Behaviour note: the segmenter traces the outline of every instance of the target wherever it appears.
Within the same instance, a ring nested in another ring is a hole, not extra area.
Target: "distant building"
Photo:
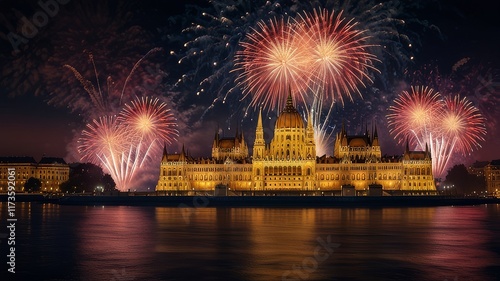
[[[500,159],[496,160],[494,160],[484,167],[484,173],[486,180],[487,190],[488,194],[493,194],[499,197],[500,197]]]
[[[252,158],[248,153],[248,149],[242,133],[232,138],[222,138],[216,133],[212,148],[212,158],[192,158],[183,148],[180,154],[170,154],[164,149],[156,190],[171,194],[190,194],[202,192],[213,193],[216,187],[227,186],[231,193],[240,195],[263,194],[305,194],[316,195],[333,194],[337,195],[354,193],[354,195],[368,194],[371,187],[377,194],[430,195],[437,194],[433,176],[430,151],[409,151],[408,144],[403,156],[383,157],[381,151],[376,127],[371,135],[367,130],[363,135],[349,135],[344,125],[337,135],[332,156],[316,157],[316,148],[312,123],[309,117],[307,125],[295,108],[289,95],[286,106],[276,121],[273,138],[270,143],[265,143],[261,112],[258,118]]]
[[[41,180],[41,191],[48,192],[59,192],[59,185],[69,179],[69,165],[62,158],[44,157],[37,163],[33,157],[0,157],[0,193],[6,192],[8,189],[8,168],[15,168],[16,187],[16,191],[20,192],[24,191],[24,185],[28,179],[32,177]]]
[[[481,177],[484,177],[485,167],[491,162],[487,161],[476,161],[468,167],[467,168],[469,174],[474,175]]]

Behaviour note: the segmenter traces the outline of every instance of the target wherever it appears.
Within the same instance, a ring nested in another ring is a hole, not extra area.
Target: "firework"
[[[106,78],[106,92],[102,89],[96,65],[94,59],[94,55],[91,53],[88,54],[90,61],[93,67],[93,73],[95,77],[95,83],[87,79],[73,66],[66,64],[63,66],[71,71],[77,80],[78,80],[90,99],[90,103],[86,102],[77,102],[71,105],[82,110],[86,110],[93,115],[101,116],[114,111],[122,106],[122,101],[126,92],[128,95],[130,91],[126,91],[129,82],[140,65],[146,58],[152,54],[163,51],[161,48],[154,48],[149,51],[136,62],[126,76],[122,85],[121,89],[117,88],[110,75]],[[79,98],[80,101],[85,100],[85,98]]]
[[[399,97],[394,101],[395,105],[389,107],[389,113],[387,116],[390,132],[400,143],[408,140],[415,141],[420,148],[424,150],[426,137],[431,133],[431,129],[435,127],[435,123],[438,115],[442,109],[443,105],[440,94],[431,88],[425,87],[411,87],[411,92],[403,91]]]
[[[130,135],[128,131],[125,127],[119,125],[115,117],[110,117],[106,116],[95,120],[91,123],[86,125],[87,129],[82,131],[81,137],[79,141],[78,151],[82,156],[82,160],[88,161],[97,164],[102,164],[107,171],[112,177],[119,188],[126,188],[130,182],[133,173],[129,173],[130,153],[126,153],[132,151]]]
[[[188,23],[179,35],[169,34],[169,39],[174,38],[182,44],[180,49],[171,51],[171,55],[176,57],[180,65],[186,67],[177,85],[195,85],[197,94],[201,95],[209,93],[215,95],[211,104],[207,110],[212,109],[217,102],[225,102],[228,106],[241,105],[240,87],[234,83],[241,72],[234,71],[236,54],[242,51],[239,43],[248,41],[248,35],[259,29],[259,23],[268,23],[276,18],[289,22],[295,20],[299,13],[304,17],[311,17],[310,11],[321,6],[329,11],[342,11],[346,19],[352,19],[352,23],[356,22],[356,30],[365,31],[361,36],[370,41],[364,42],[365,46],[381,46],[377,48],[371,48],[370,52],[380,59],[377,66],[381,73],[370,67],[366,70],[371,77],[378,77],[380,83],[386,86],[388,78],[380,76],[399,76],[412,61],[413,51],[419,44],[419,35],[407,28],[406,21],[411,22],[418,27],[429,22],[416,20],[407,11],[416,11],[418,4],[408,3],[403,5],[398,1],[387,1],[383,3],[370,0],[352,1],[291,1],[241,0],[211,1],[209,7],[190,6],[186,14],[175,18],[175,22],[184,22]],[[435,26],[428,26],[432,30],[436,30]],[[345,94],[344,90],[336,94]],[[252,100],[254,106],[259,103]]]
[[[82,133],[79,143],[78,150],[84,160],[97,164],[102,164],[107,172],[111,175],[120,190],[127,190],[133,181],[136,173],[149,158],[150,154],[159,149],[162,141],[170,143],[175,140],[178,135],[175,119],[166,107],[166,103],[160,103],[158,99],[143,97],[135,100],[124,106],[118,117],[106,116],[93,120]]]
[[[368,74],[368,70],[379,72],[373,65],[373,61],[378,61],[376,56],[367,50],[373,46],[366,43],[370,38],[366,30],[358,29],[359,23],[344,18],[341,11],[337,13],[326,10],[315,9],[312,13],[302,13],[296,25],[298,29],[295,34],[305,40],[308,46],[308,60],[303,67],[309,66],[311,76],[309,80],[310,86],[316,92],[322,92],[325,99],[338,100],[344,105],[344,96],[352,100],[352,93],[358,93],[361,97],[360,86],[366,87],[365,82],[373,82]]]
[[[287,21],[274,19],[267,23],[263,22],[258,23],[259,28],[247,36],[247,40],[241,43],[243,50],[236,55],[236,65],[241,74],[238,78],[239,82],[243,87],[243,92],[247,95],[252,94],[252,105],[262,105],[268,108],[275,108],[284,105],[289,93],[293,94],[294,100],[304,101],[304,95],[307,91],[309,81],[308,59],[309,51],[304,40],[293,32],[295,25]]]
[[[139,141],[151,144],[164,141],[170,144],[178,136],[178,132],[176,128],[176,120],[174,116],[167,107],[166,103],[160,102],[159,98],[152,99],[148,97],[136,98],[136,99],[125,105],[118,118],[122,125],[126,126],[130,131],[134,133]]]
[[[483,141],[486,134],[485,119],[474,105],[464,97],[462,98],[458,95],[452,97],[448,96],[444,98],[444,101],[446,110],[443,111],[439,119],[440,129],[442,134],[453,140],[453,146],[460,152],[464,154],[470,153],[475,149],[480,147],[480,142]]]
[[[315,98],[309,108],[305,108],[307,109],[304,119],[308,120],[308,122],[312,122],[314,133],[314,138],[316,149],[316,156],[320,156],[327,155],[331,150],[333,146],[333,134],[335,126],[331,127],[328,122],[324,121],[329,117],[332,112],[334,108],[334,103],[331,103],[327,111],[323,110],[324,106],[319,98]]]
[[[464,154],[469,153],[474,149],[480,147],[480,141],[484,141],[484,136],[486,135],[485,120],[476,108],[466,98],[462,98],[458,95],[442,98],[440,94],[429,88],[412,87],[412,92],[403,91],[399,98],[395,100],[395,104],[389,108],[390,112],[387,116],[391,134],[400,142],[405,141],[411,142],[417,149],[423,150],[430,146],[434,176],[438,178],[442,176],[446,169],[453,154],[460,153]]]

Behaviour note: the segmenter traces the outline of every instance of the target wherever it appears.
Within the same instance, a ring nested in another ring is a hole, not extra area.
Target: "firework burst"
[[[427,87],[412,87],[411,93],[404,91],[389,109],[387,117],[390,128],[390,132],[399,142],[408,141],[418,149],[423,150],[430,146],[434,176],[440,178],[445,171],[453,154],[458,153],[466,154],[479,147],[486,134],[485,121],[477,108],[473,106],[471,102],[459,95],[442,98],[440,94]]]
[[[181,67],[186,66],[179,78],[177,85],[195,86],[197,95],[203,95],[207,98],[212,95],[212,103],[206,110],[213,108],[217,102],[225,103],[229,106],[242,106],[239,86],[236,78],[242,74],[238,71],[234,71],[236,54],[242,51],[240,46],[241,42],[248,42],[248,36],[259,29],[259,24],[268,23],[276,18],[291,22],[301,17],[310,17],[313,10],[320,14],[321,8],[325,8],[329,11],[343,11],[342,15],[356,23],[356,30],[367,31],[360,35],[370,40],[363,45],[380,46],[369,51],[381,60],[377,64],[377,69],[384,70],[380,73],[369,66],[368,70],[370,79],[378,78],[380,84],[387,86],[388,76],[399,76],[412,61],[413,51],[419,47],[419,35],[413,30],[408,29],[408,23],[412,23],[415,28],[424,25],[427,30],[438,30],[435,26],[429,25],[427,21],[420,21],[408,12],[421,8],[418,3],[408,3],[404,5],[399,1],[386,1],[382,3],[370,0],[352,1],[304,1],[286,0],[282,1],[252,0],[234,0],[222,1],[214,0],[207,6],[189,6],[185,15],[171,19],[175,23],[188,23],[179,34],[168,34],[169,40],[179,40],[179,48],[171,51],[171,55],[176,57]],[[255,106],[259,103],[251,100]],[[365,77],[365,83],[369,80]]]
[[[178,135],[175,119],[167,108],[165,103],[161,103],[158,99],[143,97],[135,100],[124,106],[118,117],[112,116],[106,116],[93,120],[82,133],[79,143],[78,150],[84,160],[97,164],[102,164],[112,177],[120,190],[127,190],[133,182],[136,173],[149,158],[150,154],[159,149],[162,141],[169,143],[173,142]]]
[[[274,19],[267,23],[263,22],[258,22],[258,28],[253,30],[254,32],[247,36],[247,41],[241,42],[242,51],[236,54],[236,65],[241,74],[238,78],[239,82],[243,87],[243,92],[247,95],[252,94],[252,106],[261,105],[267,108],[275,108],[284,105],[289,92],[293,94],[294,100],[304,101],[304,95],[307,91],[308,85],[308,59],[309,51],[304,44],[304,40],[293,32],[295,25],[288,21]]]
[[[464,154],[467,154],[480,147],[481,147],[480,142],[485,140],[484,137],[486,134],[485,121],[486,121],[477,108],[473,106],[471,102],[464,97],[462,98],[458,95],[452,97],[448,96],[444,98],[444,101],[446,110],[442,111],[442,114],[439,119],[441,133],[447,136],[455,142],[454,146],[456,147],[458,151]]]
[[[403,91],[399,97],[394,101],[395,105],[389,107],[389,113],[387,117],[390,129],[389,131],[399,143],[406,141],[406,140],[415,141],[420,148],[424,149],[426,136],[430,134],[438,115],[443,108],[443,104],[439,93],[429,87],[411,87],[411,92]]]
[[[245,95],[252,94],[252,104],[272,108],[283,104],[288,94],[288,88],[296,100],[306,103],[306,98],[314,93],[323,93],[316,98],[333,101],[340,100],[343,104],[344,96],[352,100],[352,93],[362,94],[357,87],[365,87],[364,80],[372,82],[368,74],[368,69],[377,70],[371,64],[377,58],[366,50],[371,46],[364,42],[369,38],[363,35],[364,31],[355,29],[356,23],[351,20],[349,21],[342,17],[342,13],[329,13],[325,8],[308,13],[305,12],[295,19],[270,20],[269,23],[259,22],[259,28],[248,34],[246,40],[240,43],[242,50],[238,52],[235,57],[236,71],[241,72],[237,80]]]
[[[135,63],[125,78],[121,88],[117,88],[110,75],[107,77],[105,91],[101,85],[98,71],[94,59],[94,55],[91,53],[88,54],[89,60],[93,67],[93,73],[95,77],[95,83],[87,79],[73,66],[66,64],[63,66],[68,69],[69,69],[80,83],[90,99],[90,102],[76,102],[72,104],[74,110],[79,109],[83,111],[92,112],[92,115],[102,116],[114,111],[122,106],[122,102],[124,98],[130,96],[130,91],[126,91],[129,82],[140,65],[146,58],[152,54],[163,51],[161,48],[154,48],[149,51],[137,61]],[[83,96],[77,100],[86,100]]]
[[[379,72],[373,65],[373,61],[378,61],[377,57],[367,50],[374,46],[366,43],[370,38],[365,30],[359,29],[359,24],[352,19],[348,20],[343,17],[343,12],[330,12],[326,9],[316,9],[311,13],[305,13],[300,15],[296,33],[300,38],[304,38],[309,48],[309,59],[303,67],[309,66],[311,76],[309,80],[310,86],[314,92],[322,92],[324,98],[333,101],[339,100],[344,105],[344,96],[352,100],[352,94],[357,93],[362,97],[359,87],[366,87],[365,81],[372,83],[368,70]]]
[[[178,137],[178,132],[176,128],[176,120],[174,116],[167,107],[168,106],[157,98],[142,97],[142,98],[137,97],[136,99],[125,105],[118,118],[119,122],[128,128],[137,135],[140,141],[152,144],[165,141],[170,144]]]

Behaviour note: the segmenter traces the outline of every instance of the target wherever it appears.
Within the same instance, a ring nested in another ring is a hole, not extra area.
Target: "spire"
[[[259,113],[257,128],[262,128],[262,108],[260,108]]]
[[[167,159],[167,154],[166,143],[164,140],[164,147],[163,151],[162,162],[166,161]]]
[[[216,129],[214,138],[213,147],[214,148],[218,147],[219,143],[219,126],[217,126],[217,129]]]
[[[375,126],[374,133],[374,138],[378,138],[378,136],[376,124],[375,124],[374,128]]]
[[[407,137],[406,143],[405,154],[408,153],[409,153],[409,141]]]
[[[308,129],[312,129],[313,128],[312,123],[312,112],[310,112],[310,114],[308,116],[307,127]]]
[[[291,92],[291,88],[289,88],[289,92],[286,104],[287,107],[293,107],[293,101]]]
[[[181,153],[179,159],[181,161],[185,161],[186,159],[184,144],[183,143]]]

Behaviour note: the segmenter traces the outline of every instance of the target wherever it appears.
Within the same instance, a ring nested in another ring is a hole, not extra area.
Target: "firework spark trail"
[[[264,108],[275,108],[284,105],[289,93],[291,93],[295,100],[305,101],[303,95],[307,92],[308,86],[308,63],[307,63],[309,52],[300,36],[296,36],[293,32],[295,25],[288,20],[280,19],[275,19],[268,22],[258,22],[258,29],[254,29],[252,33],[247,36],[247,41],[240,42],[243,50],[236,54],[235,60],[236,70],[241,71],[241,75],[238,76],[238,81],[242,88],[245,96],[252,94],[251,106],[264,106]]]
[[[89,52],[89,59],[93,67],[97,88],[91,81],[84,78],[82,74],[71,65],[65,64],[64,67],[70,69],[73,73],[91,99],[92,104],[97,111],[98,116],[102,116],[114,111],[110,104],[113,103],[111,99],[113,88],[111,88],[112,80],[110,75],[106,80],[107,86],[107,93],[103,93],[100,83],[99,76],[95,63],[93,54]],[[146,58],[152,54],[162,51],[162,48],[153,48],[140,58],[133,66],[126,78],[121,89],[119,101],[116,106],[121,107],[127,85],[135,71]]]
[[[133,75],[135,71],[140,65],[144,60],[146,58],[151,54],[163,51],[163,49],[161,48],[154,48],[150,50],[135,63],[130,72],[126,78],[124,83],[122,89],[120,97],[119,104],[121,104],[125,91],[127,84],[130,80],[131,76]],[[95,69],[95,64],[94,67]]]
[[[394,101],[395,105],[389,107],[389,113],[387,117],[390,128],[389,132],[394,135],[394,138],[400,143],[410,139],[414,142],[423,150],[425,149],[425,141],[428,135],[430,134],[439,113],[443,106],[439,93],[429,87],[411,87],[411,92],[403,91],[399,97]]]
[[[383,73],[402,73],[406,66],[411,60],[413,47],[419,47],[419,36],[413,31],[407,29],[407,22],[415,23],[419,26],[424,25],[430,29],[438,29],[434,26],[429,26],[428,22],[415,20],[408,12],[417,9],[418,4],[409,3],[403,6],[399,1],[389,1],[382,3],[370,0],[352,1],[302,1],[232,0],[218,1],[210,1],[211,7],[190,6],[190,11],[175,20],[182,20],[189,23],[182,31],[181,40],[185,49],[177,51],[171,51],[171,55],[178,56],[179,64],[192,63],[193,67],[179,79],[179,83],[192,80],[200,81],[197,93],[202,89],[206,92],[215,92],[219,101],[225,100],[228,93],[238,92],[230,81],[235,81],[236,73],[229,73],[233,68],[233,59],[238,51],[238,44],[257,26],[259,22],[285,15],[292,17],[297,16],[298,12],[310,11],[322,7],[332,11],[343,11],[347,19],[354,19],[359,25],[359,30],[366,30],[372,44],[385,47],[373,49],[381,60],[384,69]],[[225,78],[221,84],[221,77]]]
[[[438,178],[443,175],[454,153],[467,154],[480,147],[486,133],[485,120],[477,108],[473,106],[471,102],[459,95],[442,97],[438,92],[434,93],[433,89],[420,87],[412,87],[411,94],[404,90],[390,108],[387,117],[390,128],[390,132],[398,142],[408,141],[414,144],[417,149],[423,150],[430,146],[434,176]]]
[[[124,126],[119,126],[115,116],[105,116],[98,119],[94,119],[92,123],[87,124],[87,129],[82,131],[81,137],[79,141],[78,151],[82,156],[82,160],[88,161],[96,164],[100,163],[103,164],[119,187],[126,186],[128,185],[128,180],[124,176],[124,170],[122,164],[129,159],[124,159],[123,155],[127,148],[127,144],[130,140],[130,135]]]
[[[458,151],[464,154],[472,152],[473,150],[481,147],[480,142],[485,140],[484,137],[486,134],[485,121],[486,121],[477,108],[473,106],[471,102],[465,97],[461,98],[459,94],[453,97],[447,95],[444,99],[445,106],[447,110],[443,111],[440,117],[440,129],[442,134],[445,135],[455,143]]]
[[[174,116],[167,107],[166,103],[160,102],[159,98],[140,97],[142,98],[137,97],[136,99],[125,105],[118,117],[118,121],[128,128],[133,134],[140,144],[142,142],[153,144],[157,142],[163,142],[172,143],[178,135],[178,132],[176,128],[176,120]],[[151,146],[147,149],[147,150],[151,150]]]
[[[413,11],[422,8],[420,3],[401,3],[401,1],[386,1],[382,2],[369,0],[309,1],[281,0],[277,1],[257,0],[213,0],[208,7],[190,6],[190,10],[180,17],[173,18],[177,22],[181,21],[189,23],[175,38],[182,44],[183,48],[172,50],[170,54],[176,57],[180,66],[188,66],[175,86],[196,85],[196,95],[213,95],[211,104],[205,110],[202,117],[218,103],[224,103],[231,107],[239,107],[231,113],[248,115],[249,103],[260,107],[259,102],[251,99],[243,99],[237,78],[242,74],[235,70],[236,54],[242,51],[240,43],[248,39],[249,34],[259,28],[259,23],[267,23],[273,19],[295,19],[299,14],[305,17],[323,8],[329,11],[342,11],[346,22],[356,23],[355,29],[365,31],[359,36],[367,39],[363,44],[368,48],[366,52],[380,60],[371,60],[377,68],[367,67],[363,80],[366,84],[374,82],[371,87],[360,89],[364,96],[364,102],[367,106],[367,110],[375,110],[379,113],[384,113],[387,102],[393,99],[394,91],[388,90],[394,79],[399,79],[408,66],[413,65],[413,55],[420,46],[420,37],[415,28],[423,27],[427,30],[439,31],[435,26],[415,18]],[[324,117],[322,127],[330,127],[333,119]],[[320,85],[312,83],[306,87],[318,90]],[[337,92],[330,92],[329,96],[340,100]],[[349,114],[357,118],[359,111],[350,110]],[[326,103],[322,110],[326,112],[330,110],[331,105]],[[261,102],[269,103],[270,96],[262,97]],[[301,97],[297,97],[294,102],[302,102]],[[306,99],[310,105],[313,97]],[[280,107],[284,102],[274,102]],[[387,91],[381,98],[380,91]],[[333,89],[329,83],[326,89]],[[378,93],[369,96],[365,93]],[[294,94],[295,97],[306,93]],[[322,80],[320,75],[315,80]],[[351,89],[351,93],[359,94]]]
[[[344,97],[348,97],[352,101],[352,93],[356,92],[362,97],[359,86],[366,87],[365,80],[369,83],[373,82],[368,74],[368,70],[379,72],[373,65],[373,61],[378,61],[377,56],[367,51],[372,47],[379,47],[365,43],[371,38],[367,34],[367,30],[359,29],[359,24],[352,19],[348,21],[343,15],[343,11],[335,13],[324,9],[314,9],[312,13],[299,14],[297,25],[298,30],[294,31],[299,38],[304,38],[309,51],[309,60],[304,63],[311,66],[309,82],[314,92],[323,94],[322,98],[334,102],[339,100],[344,105]]]
[[[324,106],[322,100],[318,98],[317,99],[318,95],[315,95],[310,107],[306,107],[306,112],[303,117],[305,119],[309,121],[308,117],[311,116],[312,118],[311,122],[313,123],[315,146],[316,144],[316,156],[322,156],[327,154],[332,149],[333,145],[333,134],[335,127],[330,127],[328,122],[325,122],[325,119],[328,119],[333,109],[335,104],[331,102],[328,109],[325,114]]]
[[[236,53],[235,60],[235,71],[240,72],[237,81],[246,96],[252,94],[251,106],[262,105],[266,108],[274,108],[284,103],[289,89],[296,100],[305,103],[306,97],[314,93],[322,93],[318,98],[333,101],[340,100],[343,105],[344,95],[352,100],[352,92],[362,95],[358,87],[366,87],[364,80],[373,83],[368,74],[368,69],[378,71],[373,65],[373,61],[377,61],[377,57],[366,50],[374,46],[364,43],[369,37],[364,35],[365,31],[356,29],[356,23],[351,20],[347,21],[342,16],[342,12],[337,13],[329,13],[326,9],[320,10],[315,9],[312,14],[304,12],[294,19],[269,20],[269,23],[263,22],[258,23],[259,28],[248,34],[246,40],[240,43],[242,50]]]
[[[166,105],[157,98],[139,97],[124,106],[118,117],[112,116],[104,116],[87,125],[87,129],[83,131],[79,143],[78,151],[82,155],[82,159],[98,164],[102,164],[115,181],[119,190],[127,190],[133,182],[136,173],[146,162],[153,150],[159,150],[161,141],[168,143],[173,142],[179,134],[176,128],[176,120]]]

